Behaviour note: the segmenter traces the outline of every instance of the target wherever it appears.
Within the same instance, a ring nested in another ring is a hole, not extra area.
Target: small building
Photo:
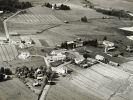
[[[85,59],[81,59],[75,58],[74,61],[77,65],[78,64],[83,63],[81,62]]]
[[[99,61],[104,61],[106,59],[101,55],[97,55],[96,54],[95,59]]]
[[[109,61],[109,64],[112,66],[116,66],[114,67],[120,66],[120,64],[112,61]]]
[[[66,67],[62,67],[60,68],[56,67],[58,68],[52,67],[52,71],[54,71],[59,74],[63,74],[61,75],[67,74],[68,70],[68,68]]]
[[[0,14],[4,13],[2,12],[4,11],[0,11]]]

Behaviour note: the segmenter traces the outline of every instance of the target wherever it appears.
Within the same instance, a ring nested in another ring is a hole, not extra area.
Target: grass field
[[[132,77],[130,77],[130,74],[121,70],[105,64],[98,64],[96,65],[95,65],[90,68],[86,69],[82,69],[77,66],[73,65],[68,65],[66,66],[74,71],[75,72],[71,75],[73,76],[68,76],[65,78],[59,79],[59,83],[57,80],[57,84],[52,86],[48,93],[47,98],[46,100],[52,100],[53,98],[63,100],[67,100],[68,98],[71,100],[81,100],[82,97],[82,100],[128,100],[132,100],[132,96],[133,95],[129,94],[129,98],[127,93],[129,93],[131,88],[133,88],[129,86],[132,84]],[[124,94],[125,92],[125,97],[121,94]],[[75,87],[77,88],[74,88]]]
[[[27,87],[19,80],[15,78],[12,80],[7,81],[3,82],[0,82],[0,100],[37,100],[37,95],[35,95],[32,91],[27,88],[29,87]]]

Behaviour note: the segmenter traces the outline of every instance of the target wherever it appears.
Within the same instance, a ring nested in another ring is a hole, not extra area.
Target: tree
[[[12,75],[12,71],[8,68],[5,69],[5,74],[8,75]]]
[[[88,58],[88,54],[86,53],[84,53],[83,56],[86,60]]]
[[[4,80],[4,76],[1,72],[0,74],[0,81],[3,81]]]
[[[108,37],[104,36],[103,41],[107,40],[107,38]]]
[[[4,74],[5,72],[5,71],[4,67],[1,67],[0,72],[0,73]]]

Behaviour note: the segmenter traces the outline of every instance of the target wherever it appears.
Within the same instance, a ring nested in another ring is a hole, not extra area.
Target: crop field
[[[86,69],[82,69],[77,66],[73,65],[67,65],[67,67],[71,69],[76,73],[73,73],[73,75],[68,77],[68,81],[67,79],[60,79],[63,81],[57,83],[55,86],[52,86],[47,96],[47,99],[45,100],[53,100],[50,98],[53,98],[62,100],[66,100],[69,98],[71,100],[81,100],[80,96],[81,97],[83,97],[82,100],[104,100],[132,100],[132,96],[131,94],[127,94],[129,93],[131,88],[132,88],[131,84],[133,84],[132,81],[132,77],[130,77],[130,74],[119,69],[113,67],[109,65],[103,64],[101,64],[103,63],[92,66],[91,68]],[[81,89],[77,93],[77,89]],[[77,88],[73,88],[71,87],[75,87]],[[76,93],[78,94],[76,97]],[[88,96],[86,95],[87,93],[88,95]],[[124,93],[124,97],[123,95]],[[67,96],[68,98],[66,98]]]
[[[15,18],[10,19],[10,22],[15,23],[19,23],[22,24],[20,23],[25,24],[61,24],[61,21],[56,18],[55,16],[51,15],[39,15],[25,14],[21,14],[23,15],[19,15]]]
[[[10,61],[16,58],[18,54],[18,52],[15,46],[13,45],[0,45],[0,61]]]
[[[0,100],[37,100],[37,95],[32,92],[32,91],[27,88],[29,87],[26,87],[19,79],[13,78],[15,79],[3,82],[0,82]]]

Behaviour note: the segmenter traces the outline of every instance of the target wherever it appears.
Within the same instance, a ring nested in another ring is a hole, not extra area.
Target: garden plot
[[[54,16],[52,15],[44,15],[36,14],[38,15],[26,14],[21,14],[16,17],[11,18],[9,21],[10,22],[14,23],[15,25],[15,23],[30,24],[61,24],[61,21]]]

